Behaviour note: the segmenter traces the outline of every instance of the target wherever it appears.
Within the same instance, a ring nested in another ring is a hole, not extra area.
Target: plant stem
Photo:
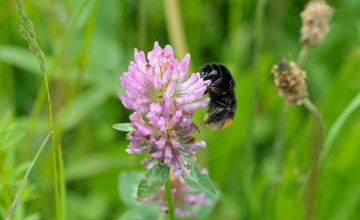
[[[146,44],[146,1],[144,0],[140,0],[138,7],[138,18],[139,20],[138,25],[138,29],[139,33],[138,40],[140,47],[144,49]]]
[[[253,127],[255,116],[255,112],[258,88],[257,89],[258,79],[259,65],[261,54],[262,45],[263,37],[263,21],[264,13],[267,1],[268,0],[258,0],[256,5],[255,16],[255,30],[254,34],[255,42],[253,62],[253,81],[252,90],[251,103],[247,131],[248,129],[247,142],[247,153],[252,162],[254,158],[253,145],[253,131]]]
[[[175,55],[179,58],[183,57],[186,53],[188,50],[185,33],[181,16],[181,13],[178,1],[176,0],[164,0],[165,14],[166,18],[166,22],[168,30],[170,41],[174,47]]]
[[[174,206],[174,204],[172,196],[170,180],[170,178],[165,185],[165,189],[166,197],[168,205],[168,209],[169,219],[172,220],[176,220]]]
[[[53,116],[51,99],[47,76],[45,70],[42,70],[43,74],[44,80],[47,96],[49,115],[50,127],[54,132],[52,136],[52,148],[53,154],[52,152],[53,160],[54,181],[54,186],[55,200],[56,206],[55,211],[56,209],[56,215],[57,219],[64,219],[64,218],[61,214],[60,199],[64,198],[60,198],[59,189],[58,164],[57,166],[58,163],[56,143],[55,129],[53,121]]]
[[[313,219],[314,215],[315,208],[317,196],[317,182],[319,175],[319,160],[320,152],[322,149],[324,142],[324,124],[322,116],[320,112],[314,104],[307,98],[304,102],[305,107],[314,115],[317,131],[315,134],[315,141],[311,151],[311,157],[309,165],[309,170],[305,182],[304,186],[305,191],[304,206],[305,212],[304,219],[309,220]]]
[[[297,65],[300,67],[301,66],[304,59],[307,53],[308,49],[307,47],[303,46],[300,52],[299,53],[297,61]]]
[[[269,194],[272,190],[277,191],[282,180],[282,168],[283,170],[282,164],[283,156],[282,147],[284,140],[285,132],[285,128],[287,116],[288,107],[288,103],[285,101],[282,108],[279,118],[279,120],[275,138],[273,146],[273,156],[276,164],[276,168],[275,175],[271,176],[271,178],[266,184],[263,190],[261,195],[261,199],[259,201],[259,214],[258,218],[260,219],[264,219],[265,218],[264,214],[266,209],[267,199],[267,198]],[[274,205],[276,202],[272,201]],[[276,219],[278,218],[273,218]]]
[[[254,125],[256,110],[258,90],[258,80],[259,64],[261,56],[261,52],[263,40],[263,28],[264,16],[267,0],[258,0],[256,4],[255,15],[254,45],[254,49],[252,73],[253,76],[252,89],[250,108],[247,125],[247,131],[245,149],[246,154],[249,161],[243,178],[246,197],[247,203],[249,205],[250,215],[251,217],[254,212],[255,203],[253,195],[254,191],[253,186],[253,176],[255,168],[254,141]]]
[[[273,147],[274,156],[277,164],[277,171],[279,176],[281,176],[282,168],[282,151],[285,133],[285,128],[287,116],[288,107],[288,103],[285,101],[284,105],[280,114],[278,127],[277,130]]]
[[[63,219],[67,219],[66,216],[66,184],[64,172],[64,164],[63,159],[62,146],[60,141],[59,140],[58,149],[58,153],[59,171],[59,177],[60,191],[61,207],[62,213],[61,211],[62,217]]]

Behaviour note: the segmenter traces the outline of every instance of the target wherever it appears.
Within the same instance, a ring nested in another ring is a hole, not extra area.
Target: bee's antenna
[[[203,67],[197,67],[199,68],[195,69],[194,73],[195,73],[199,70],[205,68]]]

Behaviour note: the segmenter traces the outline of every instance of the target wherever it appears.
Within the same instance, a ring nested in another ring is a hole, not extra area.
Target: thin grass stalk
[[[21,183],[20,184],[18,189],[17,189],[15,198],[8,211],[6,216],[6,220],[10,220],[10,217],[12,213],[13,213],[17,206],[22,190],[23,189],[25,185],[29,174],[38,158],[43,149],[51,135],[53,134],[53,131],[50,131],[37,152],[34,158],[29,166]]]
[[[52,154],[53,168],[53,175],[54,189],[55,203],[55,207],[56,219],[58,220],[62,219],[61,216],[60,212],[61,212],[60,204],[59,187],[58,183],[59,183],[58,173],[57,160],[56,143],[54,146],[54,142],[57,140],[53,140]]]
[[[253,197],[252,193],[253,193],[252,185],[253,171],[255,170],[254,153],[253,147],[254,143],[254,131],[253,124],[254,126],[256,103],[257,99],[258,85],[258,73],[259,69],[258,67],[260,59],[260,55],[262,47],[263,35],[263,19],[265,11],[267,0],[258,0],[257,3],[255,13],[255,29],[254,36],[255,40],[253,70],[253,80],[251,102],[250,109],[248,119],[246,142],[245,151],[246,149],[247,158],[249,158],[249,164],[246,169],[247,171],[244,176],[245,192],[250,208],[251,215],[253,214],[254,204]]]
[[[170,220],[176,220],[174,205],[174,203],[173,201],[171,188],[170,177],[169,179],[165,185],[165,189],[166,197],[168,205],[168,215]]]
[[[253,128],[256,104],[258,88],[258,74],[259,68],[258,68],[261,55],[263,36],[262,28],[263,26],[263,19],[265,11],[267,0],[258,0],[257,3],[255,13],[255,30],[254,35],[255,41],[253,63],[253,81],[251,101],[250,111],[249,115],[248,124],[248,129],[247,142],[246,140],[247,146],[247,150],[248,158],[251,158],[252,161],[254,156],[253,149]]]
[[[290,106],[288,104],[285,100],[281,113],[280,112],[279,122],[275,139],[273,147],[274,154],[276,163],[277,163],[277,175],[280,176],[282,172],[283,148],[283,144],[285,135],[285,131],[287,116],[288,107]]]
[[[138,36],[138,40],[140,48],[144,49],[146,44],[146,0],[140,0],[138,8],[138,20],[139,18],[138,29],[139,34]]]
[[[85,8],[87,1],[83,1],[83,2],[76,13],[70,24],[70,26],[64,36],[63,40],[62,40],[59,48],[59,52],[56,53],[52,62],[47,72],[49,76],[48,82],[51,82],[52,76],[56,71],[59,67],[61,59],[65,57],[66,47],[66,46],[70,45],[70,41],[73,35],[74,35],[76,24],[78,20],[83,9]],[[38,118],[40,111],[44,104],[46,97],[44,94],[46,92],[45,90],[45,86],[41,86],[38,91],[36,96],[35,103],[35,104],[31,111],[30,116],[30,123],[29,128],[27,131],[27,137],[31,137],[33,129]],[[30,142],[29,140],[28,145],[29,147]],[[53,149],[56,149],[56,144],[55,142],[55,148]]]
[[[37,94],[34,107],[31,112],[30,117],[30,124],[27,133],[28,141],[34,127],[46,97],[48,101],[49,115],[50,125],[51,129],[55,131],[53,119],[52,107],[49,88],[49,81],[46,74],[43,53],[36,40],[34,31],[32,31],[23,37],[29,42],[28,38],[29,39],[33,39],[33,41],[29,41],[36,44],[38,48],[39,53],[35,51],[35,52],[30,48],[35,54],[39,61],[40,65],[44,78],[45,86],[41,86]],[[85,7],[88,2],[84,1],[81,5],[79,9],[76,13],[64,38],[61,43],[59,52],[52,63],[49,72],[53,74],[60,64],[61,57],[64,57],[65,49],[74,34],[75,29],[78,18],[79,19],[81,12]],[[56,143],[56,133],[52,137],[53,141],[52,152],[53,167],[54,179],[55,208],[56,212],[56,219],[63,219],[66,217],[61,215],[60,210],[60,199],[65,201],[65,198],[61,198],[59,194],[58,161],[61,159],[58,159]],[[21,0],[17,0],[16,3],[20,14],[20,18],[24,20],[33,26],[31,21],[26,14],[25,10],[23,8],[23,3]],[[44,88],[47,96],[43,95],[44,94]],[[65,180],[61,180],[62,183]],[[30,141],[27,142],[30,144]],[[65,211],[61,211],[63,213]]]
[[[3,200],[7,209],[9,207],[11,206],[11,197],[8,182],[8,176],[5,167],[4,162],[5,162],[3,157],[2,154],[3,150],[2,141],[0,141],[0,174],[2,178],[2,190]],[[3,120],[0,125],[0,140],[4,137],[4,133],[1,131],[4,131],[8,122],[10,119],[11,114],[10,112],[12,111],[8,111],[4,114],[3,119]]]
[[[43,76],[47,97],[49,115],[50,129],[54,132],[52,136],[53,154],[53,159],[54,181],[54,185],[56,209],[56,218],[61,220],[60,207],[58,185],[57,167],[56,146],[56,140],[55,129],[53,119],[53,113],[51,100],[48,80],[45,68],[44,54],[36,39],[33,22],[31,20],[28,16],[24,8],[24,4],[22,0],[16,0],[16,6],[18,10],[20,19],[19,28],[20,33],[27,42],[28,42],[30,51],[34,53],[36,57],[39,62],[41,72]]]
[[[63,219],[67,219],[66,216],[66,182],[64,172],[64,164],[63,159],[62,146],[60,141],[59,140],[58,147],[58,155],[59,169],[60,185],[60,189],[61,205],[62,215]]]
[[[315,142],[311,150],[311,157],[309,165],[309,170],[306,177],[304,187],[305,192],[304,199],[305,204],[304,205],[304,219],[309,220],[313,219],[315,214],[315,210],[317,198],[317,187],[319,175],[319,163],[320,153],[323,147],[324,141],[324,124],[322,116],[320,112],[317,108],[309,99],[305,99],[304,103],[305,107],[314,115],[316,125]]]
[[[176,0],[164,0],[164,2],[166,21],[168,32],[170,39],[171,43],[174,47],[175,55],[176,55],[178,59],[182,58],[186,53],[188,50],[188,46],[187,46],[185,33],[181,17],[181,13],[178,1]]]
[[[53,118],[52,104],[50,94],[49,84],[45,70],[45,68],[43,68],[42,72],[43,74],[48,104],[50,126],[54,133],[52,136],[52,152],[53,162],[54,182],[54,189],[56,208],[56,213],[57,219],[64,219],[63,215],[62,217],[61,214],[60,200],[64,198],[61,198],[59,192],[59,188],[58,165],[57,167],[58,161],[58,156],[56,152],[57,151],[56,146],[56,139],[54,123]]]
[[[278,176],[274,178],[271,181],[266,184],[261,194],[259,202],[259,208],[258,217],[257,219],[261,220],[266,219],[266,206],[268,198],[269,193],[273,190],[277,190],[279,185],[281,182],[281,178]],[[278,198],[274,198],[275,200],[272,200],[271,203],[275,205],[276,203],[276,199]],[[276,216],[276,212],[274,212],[274,216],[275,215],[272,219],[278,219]],[[275,209],[276,207],[274,207],[274,208]]]
[[[86,65],[88,61],[89,50],[91,46],[92,38],[98,12],[100,5],[101,0],[95,0],[90,17],[87,24],[85,28],[84,39],[84,43],[83,43],[80,57],[78,65],[79,67],[79,71],[78,69],[76,79],[72,86],[69,90],[70,97],[69,100],[70,100],[75,96],[77,88],[83,77],[84,72],[86,68]]]
[[[49,113],[50,129],[55,130],[53,119],[52,107],[50,93],[47,76],[45,72],[43,72],[44,84],[40,87],[39,92],[36,98],[34,107],[31,113],[30,118],[30,124],[28,128],[28,130],[27,137],[30,138],[31,135],[30,132],[34,127],[43,104],[45,98],[47,98],[48,104]],[[56,144],[56,139],[55,132],[52,136],[52,155],[53,177],[54,187],[55,205],[56,219],[62,219],[60,215],[60,202],[59,189],[58,182],[59,184],[58,172],[58,168],[57,164],[58,164]],[[30,144],[30,142],[28,138],[28,144]]]
[[[57,151],[56,146],[56,140],[55,131],[52,137],[52,152],[53,162],[54,182],[55,204],[56,204],[56,213],[57,219],[62,219],[60,214],[61,210],[60,205],[60,201],[61,199],[59,193],[59,188],[58,165],[57,167],[58,161],[58,156],[56,152]],[[46,73],[45,75],[45,71],[43,75],[44,79],[47,96],[49,112],[50,127],[54,130],[52,107],[51,101],[49,88]]]
[[[2,179],[2,193],[5,205],[7,206],[5,207],[10,207],[11,205],[11,198],[8,182],[8,176],[5,169],[4,170],[3,165],[4,159],[2,157],[1,152],[0,154],[0,172]],[[1,147],[1,144],[0,146]],[[1,148],[0,149],[1,151]]]

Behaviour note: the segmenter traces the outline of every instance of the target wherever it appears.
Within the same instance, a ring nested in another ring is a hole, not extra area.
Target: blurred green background
[[[178,0],[179,17],[173,10],[173,1],[144,0],[26,0],[25,9],[34,23],[38,41],[44,52],[54,111],[56,132],[62,143],[65,170],[67,205],[67,219],[116,219],[128,210],[118,194],[118,180],[120,172],[132,170],[146,171],[139,161],[146,155],[130,155],[125,152],[128,142],[125,135],[111,128],[114,123],[127,122],[130,112],[123,107],[116,94],[122,89],[118,79],[133,58],[134,47],[145,52],[151,50],[155,40],[163,47],[167,44],[173,45],[178,60],[187,50],[191,55],[190,71],[211,62],[223,63],[228,66],[236,78],[237,112],[232,126],[216,133],[207,127],[202,127],[196,137],[207,141],[207,147],[197,153],[199,165],[208,169],[211,179],[219,185],[222,193],[214,210],[206,219],[303,219],[303,199],[301,188],[308,166],[314,131],[313,116],[302,106],[290,106],[286,119],[284,140],[280,151],[275,150],[275,143],[281,118],[284,101],[278,97],[270,71],[273,65],[282,57],[296,60],[301,47],[299,40],[301,23],[299,15],[307,1],[265,0],[222,0],[200,1]],[[0,218],[4,219],[27,167],[50,129],[44,85],[38,62],[19,33],[18,28],[19,17],[13,0],[0,0],[0,139]],[[332,0],[327,2],[335,8],[330,31],[322,44],[310,50],[305,59],[302,67],[307,71],[310,98],[319,108],[323,115],[327,131],[352,99],[360,90],[360,0]],[[360,219],[360,111],[355,111],[348,119],[336,137],[320,175],[316,219]],[[55,219],[52,165],[51,144],[47,144],[29,177],[13,219]],[[198,112],[195,118],[200,122],[206,109]]]

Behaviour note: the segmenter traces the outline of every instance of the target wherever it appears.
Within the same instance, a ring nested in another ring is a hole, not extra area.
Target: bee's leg
[[[219,100],[215,100],[216,103],[220,106],[227,109],[228,107],[229,109],[229,105],[225,103],[224,102]]]
[[[216,87],[210,85],[210,86],[207,87],[213,92],[217,94],[224,94],[222,90]]]
[[[222,78],[222,76],[217,79],[213,81],[212,81],[210,85],[214,86],[218,86],[222,81],[223,76]]]

